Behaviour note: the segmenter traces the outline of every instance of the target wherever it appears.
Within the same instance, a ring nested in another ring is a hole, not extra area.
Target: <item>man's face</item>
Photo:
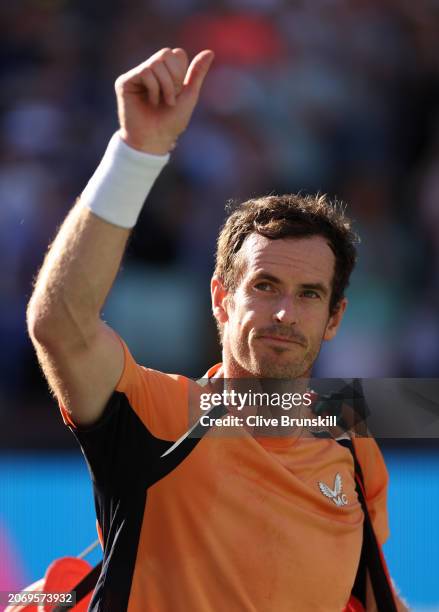
[[[256,376],[263,378],[296,378],[309,375],[313,364],[319,353],[322,341],[334,337],[346,306],[344,299],[335,315],[329,316],[329,308],[335,264],[335,257],[323,236],[270,240],[254,232],[245,239],[240,252],[240,267],[242,274],[238,285],[233,293],[226,292],[219,279],[212,279],[212,296],[215,316],[223,325],[223,354],[226,377]]]

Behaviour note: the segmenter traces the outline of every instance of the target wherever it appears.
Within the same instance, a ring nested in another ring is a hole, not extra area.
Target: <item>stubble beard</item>
[[[276,357],[277,353],[280,357],[285,351],[281,349],[279,350],[273,349],[273,357],[264,355],[258,359],[254,359],[258,377],[263,378],[282,379],[287,380],[308,377],[311,371],[313,363],[317,357],[319,350],[307,351],[303,357],[297,360],[280,362]]]
[[[248,373],[248,377],[254,377],[262,379],[280,379],[287,380],[305,378],[310,375],[313,365],[317,358],[321,348],[322,340],[320,342],[306,348],[304,354],[297,356],[297,358],[288,361],[279,359],[286,351],[286,349],[273,347],[273,356],[265,354],[259,355],[251,350],[249,354],[245,357],[245,353],[244,349],[249,347],[239,347],[238,354],[232,356],[237,371],[240,371],[242,376]]]

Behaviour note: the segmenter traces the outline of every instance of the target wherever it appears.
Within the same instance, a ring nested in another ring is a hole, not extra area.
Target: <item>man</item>
[[[350,452],[329,438],[311,444],[294,437],[257,438],[249,435],[225,437],[205,436],[175,470],[150,488],[158,457],[188,430],[188,396],[199,391],[194,381],[137,366],[124,342],[100,318],[100,312],[118,270],[126,242],[149,189],[190,118],[214,54],[206,49],[189,64],[184,50],[164,48],[142,64],[117,79],[116,88],[120,126],[96,172],[62,226],[42,266],[28,310],[28,325],[42,368],[61,405],[63,417],[80,442],[92,473],[98,521],[104,548],[104,565],[92,602],[91,610],[116,611],[272,611],[343,610],[349,599],[361,552],[363,515],[356,493]],[[344,294],[355,259],[354,237],[347,219],[322,197],[267,197],[246,203],[229,218],[219,238],[216,269],[211,286],[213,311],[222,337],[223,363],[210,369],[208,377],[294,379],[309,376],[323,340],[334,338],[346,307]],[[377,446],[370,440],[357,448],[363,469],[370,512],[379,542],[387,538],[386,493],[387,473]],[[338,478],[346,501],[338,505],[321,492],[327,482],[330,488]]]

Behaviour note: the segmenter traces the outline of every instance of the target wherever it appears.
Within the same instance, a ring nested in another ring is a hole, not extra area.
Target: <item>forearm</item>
[[[34,294],[29,307],[29,325],[32,336],[42,341],[54,340],[57,344],[61,341],[65,343],[79,342],[83,345],[96,329],[100,312],[118,270],[130,230],[135,224],[143,203],[162,168],[170,156],[157,156],[137,151],[123,142],[118,133],[112,137],[100,164],[84,190],[78,202],[68,216],[48,253],[37,281]]]
[[[92,336],[99,320],[100,312],[117,273],[130,231],[113,225],[97,217],[79,201],[70,212],[49,250],[37,279],[34,292],[28,307],[29,328],[34,336],[41,339],[61,341],[68,343],[87,343],[87,339]]]

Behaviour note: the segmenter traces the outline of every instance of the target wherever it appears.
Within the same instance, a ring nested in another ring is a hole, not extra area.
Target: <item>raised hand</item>
[[[121,138],[129,145],[139,150],[158,155],[164,155],[172,149],[177,139],[187,126],[198,99],[201,88],[214,56],[212,51],[204,50],[194,57],[190,65],[185,50],[178,48],[164,48],[153,55],[146,61],[119,77],[115,82]]]

